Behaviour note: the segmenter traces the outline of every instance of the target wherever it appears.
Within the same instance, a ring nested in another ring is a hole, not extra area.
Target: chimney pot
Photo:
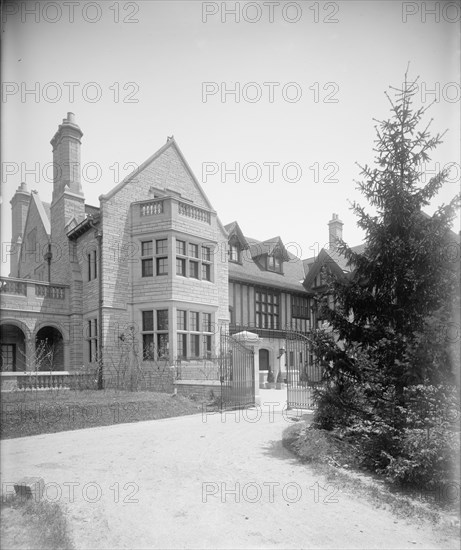
[[[336,213],[332,213],[332,219],[328,222],[329,230],[329,249],[332,251],[336,251],[337,249],[338,240],[342,240],[342,230],[343,222],[339,219],[339,215]]]
[[[75,116],[73,112],[68,112],[67,115],[67,121],[71,123],[75,123]]]

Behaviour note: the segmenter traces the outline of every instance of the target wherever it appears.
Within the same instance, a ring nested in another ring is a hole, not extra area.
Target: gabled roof
[[[246,250],[250,247],[238,224],[236,221],[230,223],[225,225],[224,228],[227,231],[229,240],[230,241],[233,237],[237,239],[241,245],[242,249]]]
[[[233,281],[246,282],[251,284],[265,286],[293,291],[305,294],[306,292],[302,284],[304,277],[304,272],[301,259],[288,252],[284,248],[287,260],[283,262],[283,273],[278,273],[264,270],[253,258],[258,257],[253,255],[252,248],[259,256],[259,251],[263,249],[264,253],[275,252],[275,246],[278,242],[279,237],[265,241],[261,241],[248,237],[244,236],[245,241],[249,244],[249,249],[241,252],[242,263],[229,262],[229,281]],[[224,226],[228,232],[236,222]]]
[[[100,201],[109,199],[113,196],[126,185],[135,178],[153,162],[164,153],[167,149],[172,148],[175,152],[180,160],[183,164],[187,172],[191,178],[206,206],[208,208],[214,213],[216,213],[212,206],[202,187],[196,177],[175,140],[174,137],[169,137],[166,143],[145,161],[135,170],[130,174],[120,183],[107,193],[99,196]],[[224,234],[227,234],[218,216],[216,216],[218,225]]]
[[[322,249],[319,254],[311,264],[304,280],[303,285],[309,292],[315,279],[323,267],[327,266],[331,273],[335,275],[338,278],[342,278],[347,275],[338,263],[337,258],[335,259],[331,253],[332,252],[325,249]]]
[[[330,262],[333,262],[337,264],[343,272],[349,272],[353,269],[344,255],[338,253],[336,250],[322,249],[318,255],[302,260],[304,269],[306,276],[310,271],[313,265],[319,256],[322,251],[326,252],[330,258]],[[358,254],[362,254],[365,249],[365,244],[361,244],[350,248],[352,251]]]
[[[173,148],[179,157],[200,193],[206,205],[212,210],[213,208],[201,186],[181,151],[174,138],[168,138],[167,142],[121,182],[107,193],[100,196],[99,200],[107,200],[113,196],[128,183],[132,180],[148,166],[168,149]]]
[[[290,257],[279,235],[278,236],[261,242],[259,241],[255,242],[250,245],[250,252],[252,257],[255,258],[264,255],[272,256],[276,255],[280,257],[284,261],[290,261]]]

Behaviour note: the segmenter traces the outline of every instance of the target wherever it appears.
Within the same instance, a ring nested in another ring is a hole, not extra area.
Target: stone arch
[[[64,340],[61,330],[50,324],[41,327],[35,334],[35,356],[36,370],[43,371],[60,371],[64,370],[65,355],[64,344]]]
[[[0,327],[3,325],[13,325],[20,329],[23,333],[27,341],[32,336],[30,328],[27,325],[27,324],[19,320],[12,318],[7,318],[3,317],[0,321]]]
[[[65,344],[69,343],[70,340],[68,332],[62,325],[51,320],[42,321],[37,323],[35,327],[33,335],[36,340],[38,332],[43,328],[48,327],[52,327],[56,329],[60,332],[62,337]]]

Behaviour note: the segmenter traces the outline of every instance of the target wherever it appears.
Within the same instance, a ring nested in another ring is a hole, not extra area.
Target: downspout
[[[47,262],[47,275],[48,283],[51,283],[51,262],[52,256],[51,247],[51,243],[49,243],[48,246],[48,250],[44,257],[44,258]]]
[[[98,243],[98,267],[99,271],[98,290],[99,295],[98,314],[98,339],[99,343],[98,348],[98,390],[102,390],[104,385],[103,376],[103,300],[103,289],[102,266],[103,265],[102,258],[102,240],[103,234],[101,230],[96,232],[96,236]]]
[[[98,284],[98,364],[97,387],[98,390],[102,390],[104,386],[103,374],[104,370],[103,359],[103,330],[102,326],[103,322],[103,276],[102,264],[103,266],[102,257],[102,243],[103,233],[100,228],[96,227],[93,220],[89,220],[91,225],[95,230],[94,234],[98,244],[97,252]]]

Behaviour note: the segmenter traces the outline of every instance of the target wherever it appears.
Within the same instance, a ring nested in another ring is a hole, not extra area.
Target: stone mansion
[[[105,376],[120,358],[120,344],[130,333],[134,339],[134,349],[148,370],[160,359],[171,361],[219,357],[221,332],[251,331],[260,335],[259,369],[275,368],[287,329],[305,333],[318,324],[312,295],[322,285],[321,268],[326,260],[343,272],[348,271],[343,258],[335,256],[335,240],[342,235],[342,223],[335,214],[329,224],[329,248],[323,249],[317,257],[301,260],[287,251],[280,237],[259,241],[244,235],[238,223],[222,224],[174,139],[170,139],[134,172],[109,192],[99,197],[99,207],[86,204],[80,178],[80,152],[82,133],[72,112],[67,114],[51,141],[55,171],[51,203],[43,202],[37,193],[20,184],[12,200],[12,240],[10,253],[11,277],[1,279],[1,347],[2,371],[29,371],[40,344],[52,342],[54,347],[52,370],[73,371],[101,363]]]

